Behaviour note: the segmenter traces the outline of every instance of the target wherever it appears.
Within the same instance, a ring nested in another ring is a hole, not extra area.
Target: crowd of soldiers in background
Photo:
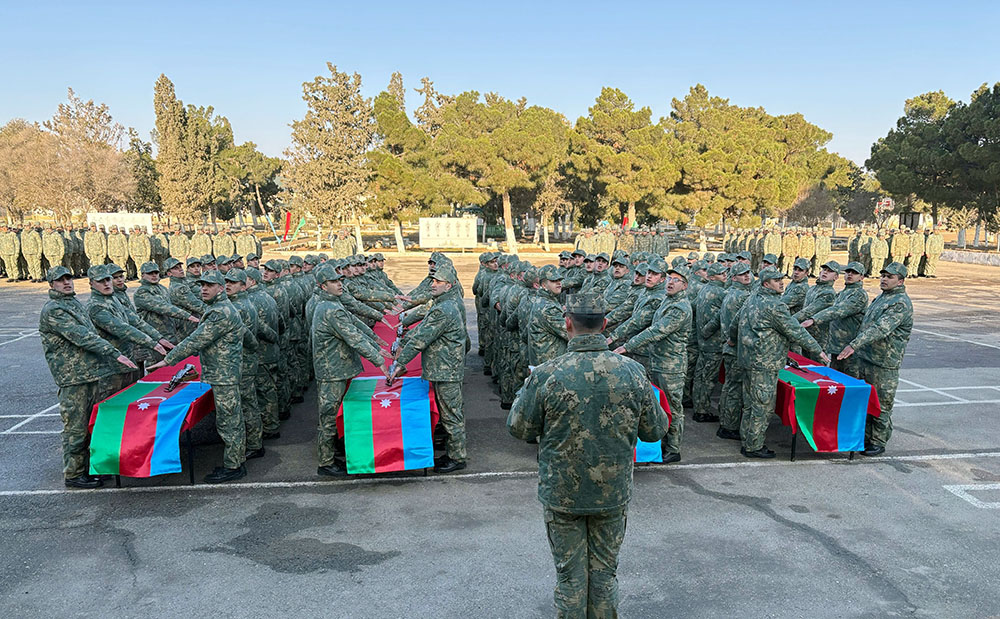
[[[609,255],[617,249],[630,253],[638,251],[649,252],[665,257],[670,251],[671,245],[668,231],[662,227],[641,226],[624,231],[617,227],[601,226],[596,230],[589,228],[583,229],[576,239],[574,248],[582,250],[588,254],[594,254],[605,253]]]

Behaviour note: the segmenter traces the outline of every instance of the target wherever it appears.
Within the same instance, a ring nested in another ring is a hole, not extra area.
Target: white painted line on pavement
[[[2,346],[16,342],[22,340],[26,338],[31,337],[38,335],[38,331],[36,330],[29,333],[23,334],[13,339],[1,342],[0,341],[0,346]]]
[[[50,434],[61,434],[62,430],[29,431],[19,430],[17,431],[9,432],[5,432],[1,435],[27,435]]]
[[[918,403],[907,403],[897,400],[894,405],[894,408],[920,407],[931,406],[948,406],[960,404],[967,404],[971,405],[976,404],[996,404],[1000,402],[997,398],[992,400],[965,400],[961,402],[953,401]]]
[[[503,471],[472,473],[441,476],[437,475],[425,476],[396,477],[278,482],[253,482],[226,484],[207,484],[164,486],[145,486],[114,488],[104,488],[91,493],[70,489],[0,490],[0,497],[35,496],[74,494],[85,496],[104,493],[167,492],[203,492],[217,490],[271,490],[332,487],[344,485],[363,485],[396,484],[403,482],[442,482],[455,480],[506,479],[528,478],[537,476],[537,470],[524,471]],[[680,464],[665,466],[642,466],[641,471],[669,474],[674,471],[710,469],[725,469],[771,467],[790,467],[816,465],[836,465],[849,466],[868,462],[958,460],[1000,457],[1000,451],[940,454],[861,457],[849,462],[845,453],[842,458],[810,460],[791,462],[786,460],[762,461],[740,461],[713,463]]]
[[[985,502],[968,493],[971,491],[986,490],[1000,490],[1000,483],[992,483],[990,484],[943,485],[943,488],[961,498],[976,507],[982,509],[1000,509],[1000,502]]]
[[[945,387],[935,388],[939,391],[956,391],[978,389],[983,389],[1000,390],[1000,387],[987,385],[977,385],[973,386]],[[910,389],[897,389],[895,393],[915,393],[933,391],[928,388],[914,388]]]
[[[912,331],[923,333],[939,337],[963,342],[971,344],[1000,350],[1000,346],[966,339],[954,336],[947,335],[934,331],[923,330],[923,329],[912,328]]]
[[[0,419],[21,419],[33,417],[57,417],[61,416],[57,413],[43,413],[45,414],[25,415],[0,415]]]
[[[57,403],[23,420],[0,434],[0,435],[13,433],[18,429],[54,409],[58,408],[59,404]]]
[[[899,381],[932,392],[936,393],[944,397],[952,398],[955,402],[962,403],[966,403],[970,400],[951,395],[939,389],[925,386],[899,377]]]

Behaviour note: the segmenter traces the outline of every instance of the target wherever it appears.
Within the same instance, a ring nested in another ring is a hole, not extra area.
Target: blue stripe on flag
[[[808,368],[812,371],[844,384],[845,390],[838,419],[838,451],[860,451],[864,449],[864,439],[868,401],[871,388],[867,383],[825,366],[816,366]]]
[[[157,412],[157,424],[150,464],[150,476],[181,472],[182,468],[180,459],[179,436],[190,407],[195,400],[211,389],[207,383],[189,382],[185,383],[166,400],[159,405]]]
[[[430,383],[422,378],[404,378],[400,393],[401,430],[403,439],[404,464],[405,470],[433,467],[433,447],[429,395]]]

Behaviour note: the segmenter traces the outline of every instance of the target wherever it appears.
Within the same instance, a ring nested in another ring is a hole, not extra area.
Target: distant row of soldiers
[[[751,267],[755,272],[761,269],[764,255],[771,254],[777,257],[776,267],[790,277],[795,259],[804,258],[810,262],[809,275],[817,276],[821,265],[828,260],[831,254],[831,234],[829,230],[796,228],[738,229],[723,236],[723,251],[729,253],[749,252],[751,256]]]
[[[937,265],[944,250],[944,241],[940,226],[922,231],[914,231],[904,226],[899,229],[875,229],[870,227],[852,230],[848,242],[849,261],[860,261],[867,269],[867,275],[877,274],[883,265],[893,262],[904,264],[913,276],[936,278]]]
[[[60,265],[66,267],[74,277],[83,277],[91,266],[112,263],[120,265],[125,269],[127,279],[137,279],[139,267],[146,262],[153,261],[162,269],[167,258],[172,257],[183,262],[190,256],[224,256],[262,252],[261,243],[249,226],[238,232],[234,229],[215,233],[212,227],[207,226],[190,236],[177,225],[170,234],[163,226],[154,227],[154,233],[148,235],[144,227],[138,226],[129,231],[112,224],[107,230],[94,224],[86,228],[48,224],[42,227],[12,228],[0,224],[0,268],[8,281],[25,280],[40,282],[48,269]]]
[[[621,250],[629,253],[639,251],[652,253],[665,258],[669,253],[671,246],[669,234],[666,229],[645,226],[633,228],[627,231],[605,226],[597,230],[586,228],[576,237],[575,248],[590,254],[606,253],[610,255],[616,250]]]

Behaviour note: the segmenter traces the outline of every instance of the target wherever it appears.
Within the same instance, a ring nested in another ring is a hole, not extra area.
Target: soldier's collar
[[[608,350],[608,346],[605,335],[600,333],[594,334],[583,334],[574,336],[569,342],[567,346],[567,352],[579,352]]]

